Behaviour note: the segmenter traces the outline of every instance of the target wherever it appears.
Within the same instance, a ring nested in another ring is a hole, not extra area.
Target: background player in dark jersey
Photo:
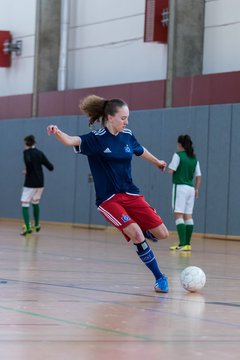
[[[24,224],[23,232],[20,234],[24,236],[31,233],[33,229],[39,232],[41,227],[39,223],[39,219],[40,209],[39,204],[44,187],[44,183],[43,164],[50,172],[55,168],[49,161],[42,151],[38,150],[35,146],[35,138],[32,134],[24,138],[25,145],[25,149],[23,153],[25,166],[25,179],[21,197],[22,211],[25,226]],[[32,203],[33,209],[34,223],[34,227],[31,227],[30,223],[30,219],[29,210],[30,203]]]
[[[199,163],[194,152],[192,141],[190,135],[179,135],[177,142],[177,147],[178,151],[174,154],[171,162],[168,167],[168,172],[172,174],[173,187],[172,196],[172,205],[174,213],[175,221],[179,239],[179,244],[171,246],[169,250],[186,251],[191,251],[191,240],[194,224],[192,216],[195,199],[198,197],[198,193],[201,181],[201,172]]]
[[[121,99],[113,99],[109,100],[93,95],[89,95],[80,102],[80,109],[89,117],[89,126],[100,120],[103,127],[96,131],[93,131],[87,134],[78,136],[70,136],[62,131],[55,125],[49,125],[47,129],[49,134],[54,134],[58,141],[68,146],[74,146],[76,152],[80,153],[87,156],[94,181],[96,193],[96,205],[101,214],[114,226],[120,230],[128,241],[132,241],[137,248],[137,253],[139,257],[152,272],[155,277],[155,292],[168,292],[168,286],[167,277],[160,270],[154,255],[144,237],[143,231],[148,230],[158,239],[164,239],[168,237],[168,231],[159,215],[156,212],[145,200],[132,180],[131,169],[131,162],[133,154],[142,157],[150,162],[162,171],[167,167],[165,161],[158,159],[142,146],[138,142],[131,131],[127,127],[129,115],[129,109],[127,104]]]

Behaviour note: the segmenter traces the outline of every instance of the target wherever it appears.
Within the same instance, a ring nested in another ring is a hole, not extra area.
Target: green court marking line
[[[0,306],[0,309],[28,315],[44,319],[56,321],[60,323],[72,325],[79,327],[87,327],[85,328],[106,332],[112,334],[117,335],[139,339],[147,341],[152,341],[152,339],[142,335],[133,335],[129,333],[111,329],[109,328],[100,327],[92,325],[85,323],[77,322],[69,320],[54,317],[41,314],[33,312],[26,311],[19,309],[12,308],[3,306]]]

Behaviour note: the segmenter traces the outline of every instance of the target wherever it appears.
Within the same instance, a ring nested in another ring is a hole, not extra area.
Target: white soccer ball
[[[206,282],[206,276],[204,272],[201,268],[194,266],[190,266],[186,268],[181,272],[180,281],[184,289],[190,292],[195,292],[202,289],[204,286]]]

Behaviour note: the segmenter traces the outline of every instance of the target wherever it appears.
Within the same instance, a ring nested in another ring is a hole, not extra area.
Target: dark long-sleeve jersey
[[[52,163],[48,160],[44,153],[36,148],[30,148],[23,151],[24,159],[24,161],[26,169],[26,173],[24,185],[26,187],[35,188],[39,188],[44,187],[44,177],[43,170],[42,166],[45,166],[49,171],[53,171],[54,167]]]

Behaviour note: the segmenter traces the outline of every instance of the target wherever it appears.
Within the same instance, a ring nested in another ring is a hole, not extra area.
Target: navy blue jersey
[[[96,205],[99,206],[102,202],[110,197],[114,194],[121,193],[126,193],[139,194],[139,189],[134,184],[132,180],[131,169],[131,162],[133,154],[139,156],[143,154],[144,149],[138,142],[130,130],[126,129],[116,135],[110,133],[107,128],[102,128],[100,129],[81,136],[81,147],[75,147],[75,151],[87,156],[92,175],[94,180],[96,195]]]

